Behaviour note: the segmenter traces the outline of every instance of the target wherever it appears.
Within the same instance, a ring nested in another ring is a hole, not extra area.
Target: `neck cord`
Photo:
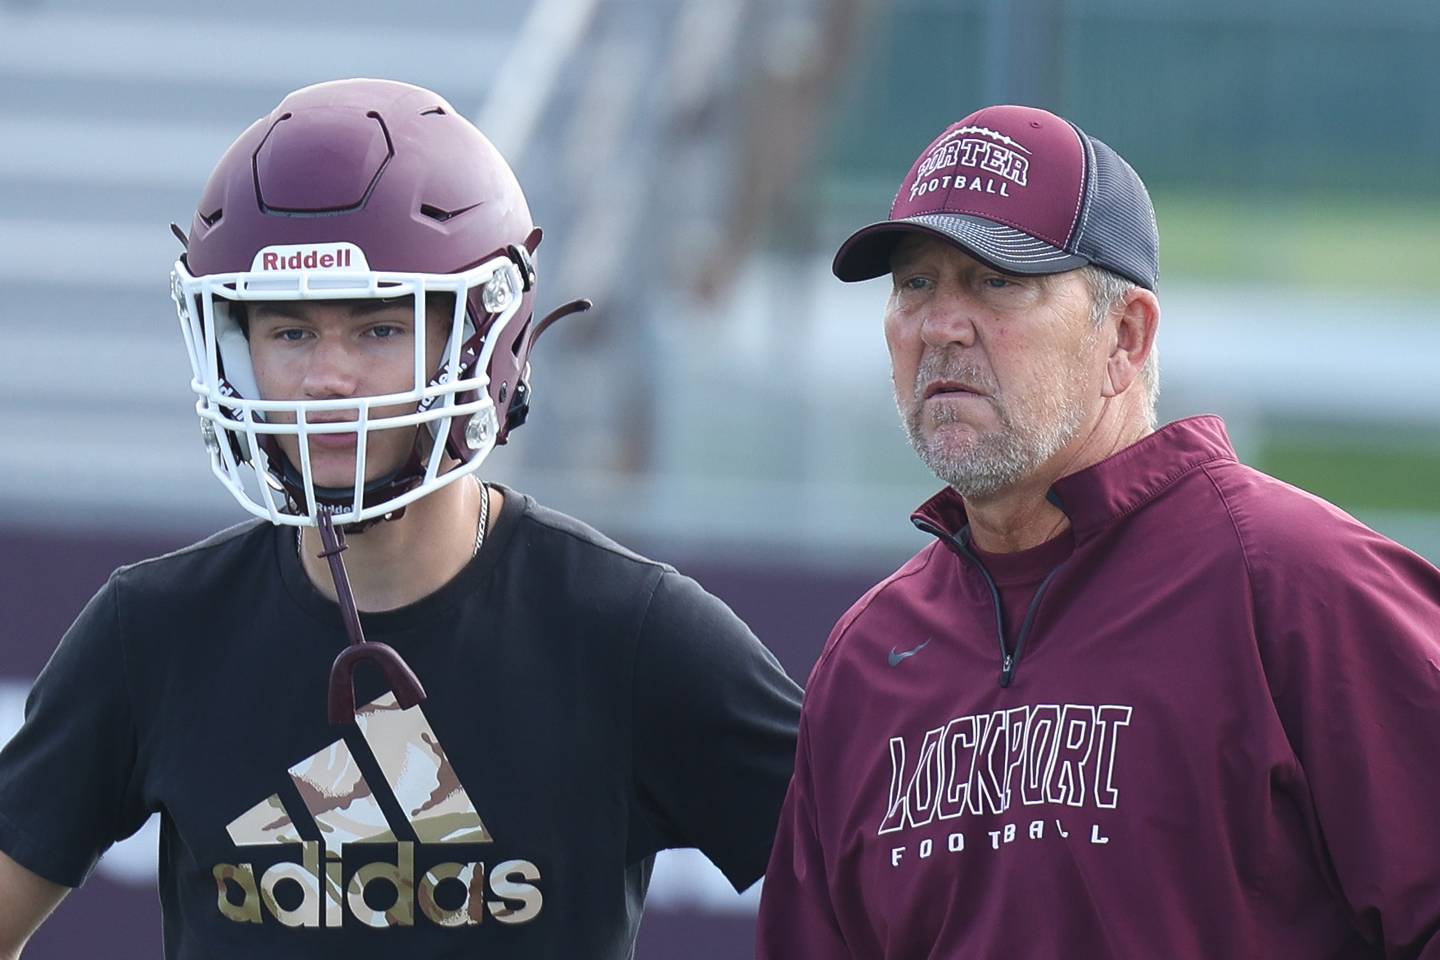
[[[478,555],[487,532],[489,513],[489,496],[487,487],[478,475],[472,474],[475,481],[481,497],[480,510],[474,547],[472,553],[472,559]]]

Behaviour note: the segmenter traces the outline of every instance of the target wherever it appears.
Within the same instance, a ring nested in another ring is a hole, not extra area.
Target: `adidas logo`
[[[539,916],[543,905],[539,869],[528,860],[506,860],[487,869],[481,862],[441,862],[427,868],[416,881],[416,842],[398,837],[344,738],[290,767],[288,773],[324,842],[305,839],[278,794],[273,794],[227,824],[228,835],[239,848],[300,845],[302,860],[276,862],[257,875],[253,863],[215,865],[219,913],[237,923],[265,923],[267,916],[286,927],[342,927],[346,915],[369,927],[404,927],[416,924],[416,912],[438,926],[457,927],[479,924],[488,916],[503,924],[525,924]],[[358,709],[355,723],[420,846],[489,843],[494,842],[419,706],[401,710],[392,692]],[[395,848],[394,860],[365,863],[343,878],[343,851],[348,845],[385,844]]]

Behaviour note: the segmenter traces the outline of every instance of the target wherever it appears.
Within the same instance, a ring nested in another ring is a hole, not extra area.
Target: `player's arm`
[[[778,815],[793,768],[801,692],[773,656],[727,606],[690,579],[668,571],[654,589],[637,644],[635,672],[636,782],[649,815],[631,831],[636,857],[664,847],[698,847],[725,875],[739,892],[761,877],[770,854]]]
[[[0,960],[18,960],[25,944],[39,926],[71,889],[43,879],[20,865],[4,853],[0,851]]]
[[[26,698],[24,723],[0,749],[0,919],[0,960],[12,960],[69,889],[80,886],[108,846],[138,829],[150,812],[143,803],[143,771],[138,761],[139,738],[132,714],[114,578],[85,608],[60,643]]]

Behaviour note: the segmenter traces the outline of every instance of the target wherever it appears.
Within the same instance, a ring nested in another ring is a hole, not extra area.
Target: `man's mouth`
[[[358,443],[358,433],[354,431],[342,432],[312,432],[307,435],[312,448],[327,449],[346,449],[355,447]],[[352,423],[356,422],[354,418],[314,419],[310,420],[311,425],[346,423]]]
[[[309,441],[313,448],[326,449],[347,449],[356,447],[358,443],[358,434],[354,432],[345,432],[343,433],[313,433],[308,435]]]
[[[922,395],[922,400],[928,400],[935,397],[956,396],[987,396],[985,392],[977,387],[961,381],[949,380],[936,380],[928,384],[925,388]]]

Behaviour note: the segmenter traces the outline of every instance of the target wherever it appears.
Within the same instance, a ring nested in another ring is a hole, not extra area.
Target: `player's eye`
[[[274,338],[281,341],[291,343],[302,342],[308,335],[307,331],[295,328],[282,328],[274,332]]]
[[[405,331],[401,326],[390,324],[379,324],[369,328],[368,333],[371,337],[378,339],[390,339],[403,335]]]

